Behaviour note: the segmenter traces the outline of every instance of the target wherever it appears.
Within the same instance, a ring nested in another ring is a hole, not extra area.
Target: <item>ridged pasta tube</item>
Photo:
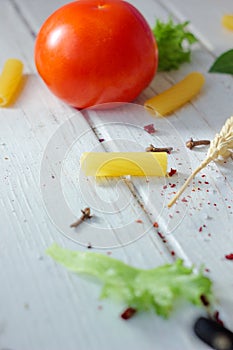
[[[226,28],[230,30],[233,30],[233,14],[227,14],[223,16],[222,17],[222,25]]]
[[[5,106],[9,104],[17,89],[21,80],[22,76],[23,69],[23,65],[21,61],[17,59],[8,59],[4,64],[2,73],[0,76],[0,106]]]
[[[149,152],[87,152],[82,154],[80,161],[81,165],[81,168],[87,176],[107,176],[111,177],[118,176],[130,175],[135,176],[165,176],[167,169],[167,152],[161,152],[157,153]]]
[[[203,85],[205,81],[203,74],[197,72],[193,72],[188,74],[185,78],[160,94],[157,95],[147,100],[144,105],[146,109],[153,112],[157,115],[162,116],[166,115],[172,112],[180,107],[189,101],[195,96],[197,95]]]

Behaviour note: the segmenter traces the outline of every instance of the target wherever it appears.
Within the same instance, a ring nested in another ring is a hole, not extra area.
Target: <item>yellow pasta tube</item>
[[[233,14],[230,15],[229,13],[227,16],[227,14],[223,16],[222,17],[222,25],[226,28],[230,30],[233,30]]]
[[[110,177],[127,175],[138,176],[165,176],[167,169],[167,152],[161,152],[157,153],[149,152],[86,152],[82,154],[80,161],[82,169],[86,176],[108,176]]]
[[[2,73],[0,76],[0,106],[5,106],[9,103],[17,89],[21,80],[22,76],[23,69],[23,65],[21,61],[17,59],[9,59],[5,62]]]
[[[196,95],[197,95],[204,83],[205,79],[202,73],[197,72],[193,72],[188,74],[185,78],[170,88],[148,100],[144,104],[145,108],[151,111],[157,115],[162,116],[166,115],[172,112],[180,107],[192,99]]]

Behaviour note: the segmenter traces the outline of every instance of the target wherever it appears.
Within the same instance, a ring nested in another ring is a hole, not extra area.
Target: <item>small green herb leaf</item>
[[[198,41],[195,36],[190,32],[185,29],[189,23],[188,21],[178,24],[174,24],[171,18],[166,24],[157,19],[153,32],[157,42],[158,47],[159,57],[158,71],[168,71],[174,69],[178,69],[180,65],[184,62],[190,62],[191,57],[191,53],[190,46]]]
[[[233,49],[229,50],[230,51],[225,52],[219,56],[209,70],[209,72],[223,73],[228,74],[233,74]]]
[[[212,283],[209,278],[205,277],[202,272],[194,273],[193,268],[185,267],[181,259],[177,259],[174,264],[168,264],[148,270],[144,270],[132,267],[120,261],[101,254],[88,252],[70,251],[54,244],[47,250],[47,254],[70,270],[77,273],[89,275],[95,277],[103,283],[101,297],[106,298],[108,297],[122,301],[128,306],[140,311],[154,310],[159,315],[165,317],[169,316],[177,299],[184,299],[196,305],[203,306],[201,296],[205,295],[206,299],[210,300],[212,296],[212,290],[211,292]]]

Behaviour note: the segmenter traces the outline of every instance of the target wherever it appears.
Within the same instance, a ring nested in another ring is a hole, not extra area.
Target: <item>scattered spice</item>
[[[150,134],[152,134],[156,132],[156,129],[154,128],[154,124],[150,124],[145,126],[144,125],[144,130]]]
[[[168,172],[169,177],[173,177],[172,176],[177,173],[177,170],[172,168],[171,169],[169,173]]]
[[[144,222],[140,219],[137,219],[136,222],[138,223],[142,223]]]
[[[159,226],[157,222],[154,222],[153,225],[153,227],[158,228]]]
[[[104,142],[106,140],[102,138],[98,140],[100,141],[98,142]]]
[[[201,300],[204,306],[209,306],[210,303],[209,302],[207,298],[203,293],[200,297]]]
[[[203,231],[203,227],[202,226],[199,228],[199,232],[202,232]]]
[[[189,139],[186,143],[186,147],[190,149],[192,149],[197,146],[204,145],[208,145],[210,144],[210,140],[200,140],[194,141],[191,137],[190,140]]]
[[[223,326],[224,326],[224,324],[222,320],[220,319],[219,315],[219,311],[216,311],[213,316],[216,322]]]
[[[233,260],[233,253],[232,253],[225,255],[225,258],[228,260]]]
[[[149,144],[151,145],[146,148],[146,152],[165,152],[169,154],[170,154],[173,149],[172,147],[165,147],[159,148],[161,147],[156,147],[152,144]]]
[[[92,247],[91,243],[88,243],[87,247],[88,249],[92,249]]]
[[[166,240],[164,235],[160,232],[157,232],[158,236],[161,238],[163,243],[167,243],[167,240]]]
[[[87,219],[89,219],[93,216],[91,215],[90,214],[90,208],[88,207],[83,210],[81,210],[82,214],[80,218],[77,221],[70,225],[70,227],[75,228],[81,223]]]
[[[136,309],[135,309],[131,307],[127,308],[121,315],[121,318],[125,320],[127,320],[134,316],[135,312],[136,314]]]
[[[206,158],[202,162],[193,172],[188,178],[180,189],[173,198],[168,204],[168,207],[171,207],[185,190],[189,184],[199,172],[203,169],[212,161],[216,161],[221,158],[225,159],[229,158],[232,154],[233,148],[233,115],[227,119],[220,132],[215,135],[214,139],[210,142],[210,146],[208,150]]]

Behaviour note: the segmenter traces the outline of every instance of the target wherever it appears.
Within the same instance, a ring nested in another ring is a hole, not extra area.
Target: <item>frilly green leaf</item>
[[[193,268],[185,267],[181,259],[176,260],[175,264],[168,264],[148,270],[144,270],[132,267],[120,261],[101,254],[87,252],[71,251],[54,244],[47,250],[47,254],[70,270],[79,274],[84,274],[94,276],[104,284],[101,295],[102,299],[108,297],[122,301],[128,306],[136,309],[139,311],[145,311],[154,310],[157,314],[167,318],[173,309],[174,302],[178,299],[183,298],[196,305],[202,306],[201,296],[203,295],[210,300],[212,296],[212,290],[211,292],[212,283],[210,279],[204,276],[202,272],[194,273]]]
[[[188,21],[181,23],[175,24],[170,17],[169,22],[165,23],[157,19],[154,27],[152,30],[154,34],[158,47],[159,59],[158,67],[158,71],[169,71],[173,69],[178,69],[181,64],[185,62],[190,62],[191,58],[191,45],[197,42],[197,38],[190,32],[186,28],[189,23]]]

